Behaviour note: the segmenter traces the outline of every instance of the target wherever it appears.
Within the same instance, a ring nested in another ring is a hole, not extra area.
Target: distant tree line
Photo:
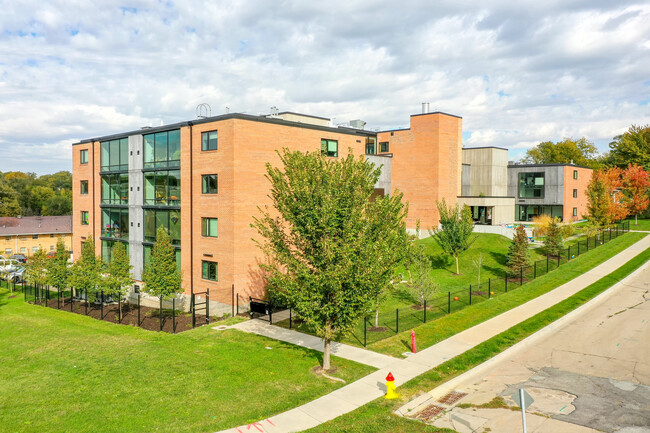
[[[25,216],[38,216],[43,215],[47,216],[70,215],[72,211],[72,174],[68,171],[60,171],[56,173],[39,176],[32,172],[25,173],[17,171],[0,173],[0,216],[6,217]]]

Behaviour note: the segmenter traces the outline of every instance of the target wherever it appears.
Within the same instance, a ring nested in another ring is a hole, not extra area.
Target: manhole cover
[[[438,404],[439,403],[447,405],[452,405],[467,395],[467,393],[463,393],[455,391],[454,391],[437,400]]]

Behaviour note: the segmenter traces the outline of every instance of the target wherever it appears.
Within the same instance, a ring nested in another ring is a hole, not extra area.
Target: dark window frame
[[[129,149],[128,144],[128,138],[121,138],[119,139],[109,140],[100,142],[100,171],[123,171],[128,170]],[[117,164],[111,164],[111,157],[113,152],[111,148],[117,152]],[[108,159],[108,161],[104,161],[104,154]],[[115,149],[112,148],[115,144]]]
[[[578,170],[573,170],[573,179],[578,179]]]
[[[164,131],[153,133],[143,135],[143,145],[144,149],[142,159],[144,169],[174,169],[180,167],[181,140],[180,133],[180,129],[173,129],[175,130]],[[173,134],[174,136],[178,135],[178,147],[174,152],[178,151],[178,159],[172,159],[170,156],[170,134]],[[165,134],[165,152],[166,158],[160,160],[157,155],[158,138],[163,136]],[[153,139],[152,150],[152,160],[147,162],[148,151],[147,153],[148,140]]]
[[[378,151],[381,153],[385,153],[389,152],[389,142],[380,142],[379,145],[380,150]]]
[[[144,185],[142,195],[143,193],[143,203],[147,206],[180,206],[182,198],[181,181],[181,173],[180,168],[170,168],[172,169],[152,170],[148,170],[144,171],[143,181]],[[157,188],[158,187],[157,180],[158,176],[166,177],[165,191],[159,198]],[[153,191],[153,197],[148,197],[148,181],[151,175],[154,175]],[[177,184],[173,185],[170,179],[176,179]],[[174,176],[169,173],[178,171],[178,175]],[[173,191],[179,195],[171,195]]]
[[[88,149],[81,149],[80,152],[80,164],[88,164],[89,160],[88,155]]]
[[[81,225],[89,225],[89,211],[80,211],[81,215]]]
[[[218,280],[218,262],[217,262],[202,260],[202,279],[210,281],[214,281],[217,282]],[[211,265],[214,265],[214,278],[210,278],[212,273],[210,269]],[[207,274],[206,272],[207,269]]]
[[[81,180],[80,183],[80,195],[88,195],[89,193],[89,185],[88,180]],[[85,193],[84,190],[84,184],[85,186]]]
[[[202,217],[201,222],[201,233],[203,237],[208,237],[217,238],[218,236],[218,218],[208,217]],[[213,235],[213,234],[210,233],[209,227],[210,227],[209,223],[212,219],[217,221],[217,230],[216,228],[217,233]]]
[[[573,189],[573,198],[577,198],[578,196],[578,191],[577,189]]]
[[[218,130],[212,130],[210,131],[205,131],[201,133],[201,151],[214,151],[218,150],[218,134]],[[214,132],[217,136],[214,140],[214,148],[211,148],[212,140],[209,136]]]
[[[519,199],[545,199],[545,172],[519,172],[518,175],[518,195],[517,193]],[[526,185],[522,183],[523,177],[527,178],[532,178],[534,183],[534,179],[541,177],[543,179],[543,183],[541,186],[533,184],[534,185]],[[539,196],[530,196],[522,196],[522,189],[528,189],[532,191],[536,190],[541,191]]]
[[[326,156],[331,157],[338,157],[338,140],[335,140],[322,138],[321,141],[321,153]],[[329,150],[330,146],[329,147],[330,143],[335,143],[336,145],[336,150],[332,151]]]
[[[218,193],[218,174],[203,174],[202,176],[201,174],[202,186],[202,194],[211,195],[219,194]],[[213,192],[210,186],[207,182],[206,184],[206,179],[211,177],[214,176],[214,182],[215,184]]]

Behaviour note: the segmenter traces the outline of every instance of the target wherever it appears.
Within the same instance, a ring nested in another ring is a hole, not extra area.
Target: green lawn
[[[174,335],[146,331],[133,327],[111,324],[80,315],[24,303],[22,293],[11,299],[3,288],[0,295],[0,431],[19,432],[211,432],[255,421],[305,403],[344,385],[313,374],[309,371],[321,361],[321,353],[234,330],[218,331],[204,327]],[[335,375],[349,382],[372,372],[373,368],[336,358],[332,364],[339,369]]]
[[[489,359],[585,303],[604,291],[641,266],[650,259],[650,248],[618,269],[567,299],[475,347],[435,368],[415,378],[397,389],[403,398],[395,400],[377,399],[349,413],[307,431],[311,433],[335,433],[339,432],[354,433],[410,433],[453,432],[452,430],[440,429],[412,420],[396,416],[392,412],[413,398],[442,384]]]
[[[631,231],[632,230],[650,231],[650,219],[643,219],[639,218],[638,220],[638,224],[636,226],[634,218],[629,219],[625,221],[629,221],[630,225],[629,227]]]

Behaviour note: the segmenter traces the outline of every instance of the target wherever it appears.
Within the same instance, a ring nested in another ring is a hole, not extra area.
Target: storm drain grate
[[[425,421],[429,421],[441,414],[446,408],[436,405],[431,404],[433,405],[429,405],[415,415],[415,418]]]
[[[467,395],[467,393],[457,392],[458,391],[454,391],[437,400],[438,403],[444,404],[449,406],[452,405]]]

